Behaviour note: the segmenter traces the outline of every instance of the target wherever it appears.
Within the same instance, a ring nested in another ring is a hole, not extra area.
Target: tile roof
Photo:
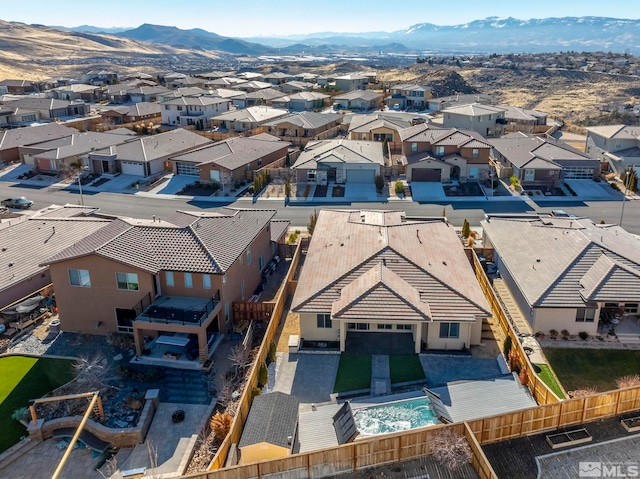
[[[298,158],[292,168],[316,169],[319,164],[328,162],[331,163],[339,162],[346,163],[376,163],[384,165],[384,159],[380,142],[349,140],[339,139],[341,140],[324,140],[309,142],[306,146],[304,150]]]
[[[172,157],[172,161],[184,161],[201,164],[208,164],[213,163],[229,170],[234,170],[282,149],[290,147],[290,143],[281,141],[273,136],[261,134],[253,137],[232,137],[182,155]]]
[[[276,211],[268,210],[249,210],[224,208],[218,213],[179,211],[166,221],[119,218],[115,220],[107,227],[87,237],[44,261],[45,265],[91,254],[95,254],[154,273],[164,270],[182,271],[221,274],[228,270],[240,255],[262,230],[269,225]]]
[[[617,300],[640,298],[640,239],[617,226],[596,225],[588,219],[564,218],[543,218],[523,219],[490,217],[482,223],[486,236],[494,246],[506,272],[514,279],[529,305],[551,307],[585,307],[585,297],[603,295],[617,289]],[[611,285],[603,285],[597,275],[605,275],[612,280]],[[603,260],[603,256],[612,263]]]
[[[280,91],[273,88],[264,88],[251,92],[247,92],[244,96],[248,99],[254,99],[271,100],[284,97],[286,94]]]
[[[270,224],[271,240],[273,242],[278,242],[282,237],[288,230],[290,224],[290,220],[272,220]]]
[[[331,96],[318,92],[305,91],[293,94],[288,97],[292,100],[297,100],[312,101],[316,100],[329,98]]]
[[[485,140],[498,152],[516,167],[521,168],[526,166],[535,167],[529,164],[534,160],[538,160],[537,167],[541,167],[548,168],[557,167],[556,161],[569,160],[576,160],[581,161],[593,159],[587,155],[559,141],[534,136],[518,135],[510,135],[507,137]],[[549,162],[549,166],[544,164]]]
[[[291,450],[296,433],[298,421],[299,400],[294,396],[292,396],[278,391],[256,396],[253,401],[243,429],[242,435],[238,444],[240,448],[263,442],[276,445]]]
[[[468,116],[477,116],[504,113],[504,109],[483,104],[477,103],[455,106],[454,106],[441,110],[445,113],[450,113]]]
[[[74,210],[71,212],[64,208],[55,210],[49,209],[46,214],[34,216],[30,218],[13,219],[0,225],[0,290],[4,290],[14,285],[46,270],[42,264],[44,260],[99,230],[108,226],[112,221],[93,217],[73,216],[74,213],[82,215],[83,211]]]
[[[58,139],[30,145],[33,148],[40,148],[42,152],[33,155],[39,158],[52,159],[60,159],[67,158],[87,153],[126,142],[130,138],[121,134],[92,132],[82,132]]]
[[[340,114],[328,113],[325,114],[312,112],[303,112],[294,114],[265,123],[264,126],[277,126],[284,123],[289,123],[303,128],[312,129],[318,128],[342,119],[344,117]]]
[[[241,122],[246,121],[254,123],[263,123],[273,119],[288,115],[288,110],[278,109],[262,106],[255,106],[244,109],[241,109],[224,113],[220,115],[213,117],[212,120],[216,121],[220,120]]]
[[[338,95],[333,97],[334,100],[359,100],[371,101],[382,97],[383,95],[379,93],[369,90],[357,90]]]
[[[78,130],[54,123],[13,129],[0,132],[0,150],[4,150],[38,143],[70,136],[79,132]]]
[[[181,97],[170,100],[165,101],[159,104],[162,105],[167,105],[190,106],[205,106],[222,103],[228,102],[230,100],[217,97],[201,96],[196,97],[188,96],[181,96]]]
[[[588,127],[586,128],[589,132],[608,139],[610,138],[621,139],[640,139],[640,126],[628,126],[620,124],[618,125],[612,125]]]
[[[440,219],[414,221],[405,219],[403,212],[352,211],[345,210],[322,210],[319,215],[318,221],[300,277],[291,308],[299,312],[328,312],[353,298],[359,297],[353,304],[353,310],[357,312],[359,302],[364,305],[361,313],[368,311],[375,316],[374,306],[392,315],[391,306],[397,307],[399,314],[412,314],[413,320],[424,320],[426,316],[434,320],[452,320],[469,321],[489,315],[490,308],[476,280],[462,246],[452,227]],[[370,301],[362,302],[363,295],[357,293],[365,290],[365,285],[375,283]],[[365,275],[373,276],[378,271],[382,271],[377,282],[370,278],[358,279]]]
[[[395,118],[387,116],[381,116],[377,114],[373,114],[371,115],[358,115],[353,117],[349,126],[349,132],[363,133],[367,133],[374,129],[385,128],[395,131],[399,131],[410,126],[410,121],[406,121],[401,118]]]
[[[45,110],[66,109],[69,105],[73,104],[71,101],[47,98],[41,98],[28,96],[18,99],[5,102],[14,107],[18,107],[35,110]]]

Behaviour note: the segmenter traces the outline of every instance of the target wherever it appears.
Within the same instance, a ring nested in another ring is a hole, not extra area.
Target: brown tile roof
[[[290,220],[271,220],[271,242],[278,242],[282,236],[286,233],[290,224]]]
[[[490,309],[480,288],[459,240],[452,227],[440,219],[413,221],[405,220],[403,212],[392,212],[324,210],[320,213],[291,308],[300,312],[327,312],[332,310],[334,303],[339,302],[346,287],[381,263],[391,272],[385,276],[387,289],[404,293],[404,299],[388,297],[387,292],[384,298],[397,308],[405,308],[412,288],[419,292],[420,302],[427,303],[432,320],[454,319],[469,320],[489,314]],[[415,300],[410,300],[414,307],[420,303]],[[421,315],[416,313],[415,319],[421,319]],[[408,284],[401,283],[396,276]]]
[[[120,218],[114,221],[106,228],[91,235],[48,259],[45,263],[49,264],[91,254],[95,254],[154,273],[165,270],[211,273],[224,273],[269,223],[275,214],[273,210],[247,210],[226,208],[217,213],[179,211],[166,221]]]

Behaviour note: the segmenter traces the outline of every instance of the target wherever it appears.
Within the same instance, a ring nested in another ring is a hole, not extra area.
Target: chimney
[[[152,219],[155,224],[156,219],[155,215],[153,215],[152,218]]]

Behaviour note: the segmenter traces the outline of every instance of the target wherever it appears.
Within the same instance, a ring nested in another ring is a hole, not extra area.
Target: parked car
[[[17,197],[13,198],[9,198],[2,201],[0,205],[11,208],[25,209],[29,209],[33,205],[33,201],[29,200],[24,197]]]

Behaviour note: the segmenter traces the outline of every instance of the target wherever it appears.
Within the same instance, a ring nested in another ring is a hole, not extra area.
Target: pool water
[[[417,399],[407,400],[389,403],[377,406],[373,406],[357,410],[354,413],[355,424],[362,435],[375,435],[407,430],[415,428],[439,424],[440,422],[435,415],[431,406],[429,398],[419,398]]]

